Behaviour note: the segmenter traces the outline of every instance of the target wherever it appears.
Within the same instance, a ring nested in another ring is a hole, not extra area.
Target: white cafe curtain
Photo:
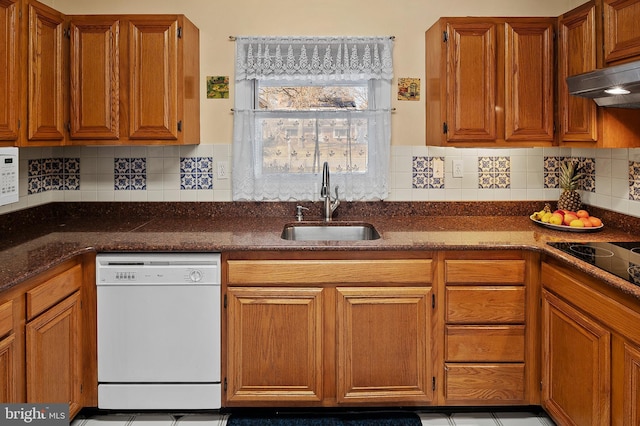
[[[340,198],[344,200],[378,200],[388,197],[388,184],[390,145],[391,82],[393,75],[392,57],[393,39],[388,37],[236,37],[236,46],[234,125],[233,144],[233,200],[318,200],[321,177],[321,169],[314,173],[298,174],[294,173],[262,174],[262,153],[256,126],[261,114],[271,113],[255,109],[254,84],[256,80],[269,80],[309,82],[367,82],[369,89],[369,110],[358,112],[358,118],[367,118],[368,158],[367,171],[350,171],[332,172],[331,180],[332,188],[338,185],[340,189]],[[318,115],[336,115],[344,119],[351,112],[338,110],[329,112],[314,112]]]

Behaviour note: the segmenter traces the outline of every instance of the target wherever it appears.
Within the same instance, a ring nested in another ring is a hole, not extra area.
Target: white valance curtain
[[[348,80],[391,79],[393,74],[392,59],[392,39],[388,37],[239,37],[236,41],[236,80],[265,79],[278,79],[291,80],[300,78],[305,79],[311,77],[317,80]]]
[[[366,82],[369,88],[369,109],[361,112],[368,122],[367,135],[368,163],[366,172],[345,170],[337,162],[338,158],[325,158],[320,161],[329,161],[332,171],[331,181],[332,187],[339,186],[341,200],[378,200],[388,197],[388,183],[390,148],[392,57],[393,38],[389,37],[236,37],[235,89],[232,186],[234,200],[318,200],[321,177],[321,167],[314,173],[262,173],[262,145],[257,125],[263,116],[276,113],[255,109],[255,80],[316,83],[327,82]],[[326,114],[341,113],[333,111]]]

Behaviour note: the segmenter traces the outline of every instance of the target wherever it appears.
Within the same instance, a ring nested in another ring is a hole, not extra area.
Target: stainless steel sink
[[[373,225],[366,223],[356,223],[350,224],[342,223],[310,224],[301,223],[297,224],[286,224],[282,232],[281,238],[286,240],[303,241],[345,241],[374,240],[379,239],[380,235]]]

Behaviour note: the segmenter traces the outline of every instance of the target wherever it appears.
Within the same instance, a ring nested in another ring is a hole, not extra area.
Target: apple
[[[572,221],[577,220],[578,218],[575,214],[567,213],[565,213],[563,223],[566,225],[570,225]]]

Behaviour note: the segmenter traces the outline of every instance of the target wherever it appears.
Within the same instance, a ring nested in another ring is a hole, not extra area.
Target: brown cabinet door
[[[82,406],[81,399],[82,366],[80,353],[81,349],[80,292],[76,292],[61,302],[26,324],[26,356],[27,402],[52,403],[70,403],[70,415],[75,415]]]
[[[18,378],[16,375],[16,349],[15,336],[12,334],[0,340],[0,403],[18,402],[17,390]]]
[[[554,26],[551,20],[538,22],[518,21],[508,21],[505,26],[505,141],[544,141],[553,142],[554,138]]]
[[[559,34],[558,51],[558,111],[560,124],[559,143],[584,142],[594,144],[597,140],[597,105],[590,99],[569,95],[566,81],[567,77],[591,71],[597,68],[596,37],[596,7],[593,0],[560,17],[558,25]]]
[[[20,82],[18,56],[18,40],[19,24],[17,0],[0,0],[0,67],[3,71],[3,75],[0,79],[0,145],[16,145],[18,137],[18,124],[20,107],[19,90]]]
[[[608,65],[636,60],[640,58],[640,26],[638,22],[640,18],[640,0],[603,0],[603,6],[604,26],[603,30],[604,36],[604,59],[605,65]]]
[[[624,348],[624,372],[623,376],[624,380],[623,391],[623,424],[628,425],[636,425],[640,424],[640,347],[625,341]]]
[[[70,27],[70,69],[71,73],[70,90],[70,138],[75,139],[102,139],[115,140],[119,138],[120,115],[119,106],[120,102],[119,71],[120,56],[119,51],[120,21],[116,18],[93,16],[88,18],[74,18]]]
[[[229,405],[276,404],[285,404],[295,402],[314,403],[323,399],[323,351],[322,338],[323,317],[322,312],[323,290],[319,288],[290,287],[286,288],[246,287],[228,289],[227,322],[227,401]]]
[[[65,143],[66,98],[67,58],[68,42],[64,34],[65,15],[35,1],[30,1],[28,8],[29,41],[28,46],[28,112],[28,131],[26,145],[61,145]]]
[[[447,25],[447,112],[446,122],[447,126],[447,141],[452,142],[493,141],[498,138],[496,126],[496,93],[498,81],[497,66],[497,25],[492,22],[482,22],[474,20],[466,23],[462,22],[451,23]]]
[[[554,419],[562,424],[590,425],[597,426],[610,424],[611,333],[600,325],[551,293],[544,291],[542,314],[543,326],[542,398],[544,407]]]
[[[433,401],[432,385],[431,334],[431,287],[355,287],[350,288],[337,288],[337,309],[336,320],[337,346],[337,401],[341,403],[362,402],[383,402],[405,401],[413,403]]]
[[[178,139],[178,63],[178,21],[175,19],[146,17],[138,19],[132,18],[129,22],[128,34],[129,40],[129,139],[149,139],[172,140]]]

